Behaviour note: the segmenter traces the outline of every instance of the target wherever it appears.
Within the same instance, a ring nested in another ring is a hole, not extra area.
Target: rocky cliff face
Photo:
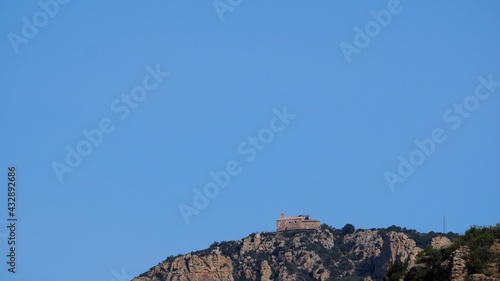
[[[493,254],[485,269],[485,273],[470,273],[469,266],[471,262],[471,252],[468,246],[461,246],[455,249],[448,248],[451,252],[444,260],[440,260],[437,265],[428,264],[428,257],[424,256],[421,261],[413,266],[404,277],[404,280],[412,281],[421,280],[439,280],[462,281],[500,281],[500,240],[497,240],[491,247],[490,249]],[[444,246],[438,250],[444,249],[446,251],[446,246]],[[427,274],[422,274],[424,272]]]
[[[446,237],[436,237],[432,239],[431,246],[421,252],[415,264],[406,270],[399,268],[395,271],[393,267],[388,275],[390,280],[420,281],[420,280],[451,281],[500,281],[500,224],[494,227],[480,227],[474,226],[452,244]]]
[[[137,277],[133,281],[169,281],[248,280],[257,281],[284,280],[382,280],[386,275],[388,267],[396,261],[406,264],[408,269],[414,265],[418,254],[421,250],[413,239],[401,232],[374,230],[365,230],[347,233],[327,227],[323,227],[319,230],[295,231],[272,233],[253,234],[241,240],[217,243],[212,244],[209,249],[175,257],[171,257]]]
[[[213,251],[213,253],[204,256],[188,254],[163,263],[150,269],[145,276],[132,279],[134,280],[170,280],[174,281],[189,280],[194,280],[205,281],[214,280],[233,281],[233,267],[231,259],[222,255],[217,251]]]
[[[408,269],[409,268],[413,267],[417,259],[417,255],[422,249],[416,246],[416,242],[414,240],[410,239],[403,233],[389,232],[385,237],[380,257],[378,260],[378,266],[376,267],[375,276],[379,278],[385,276],[387,272],[387,268],[391,265],[396,261],[400,261],[407,264]]]

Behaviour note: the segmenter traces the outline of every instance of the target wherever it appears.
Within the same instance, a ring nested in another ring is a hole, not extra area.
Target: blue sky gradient
[[[471,224],[492,225],[499,222],[500,134],[496,124],[500,123],[500,70],[499,1],[367,1],[363,3],[347,1],[319,1],[312,3],[293,1],[219,1],[231,9],[219,15],[212,1],[65,1],[8,1],[0,4],[0,42],[2,95],[0,129],[2,133],[0,167],[4,172],[0,197],[0,221],[7,226],[7,166],[15,165],[17,172],[17,274],[7,272],[7,228],[0,228],[0,280],[127,280],[121,275],[136,276],[169,256],[205,248],[215,241],[240,239],[252,232],[273,231],[281,210],[291,215],[306,213],[336,228],[352,223],[358,228],[386,227],[394,224],[423,231],[441,231],[443,217],[446,213],[447,231],[464,232]],[[202,191],[212,180],[209,173],[223,171],[231,160],[239,164],[240,172],[230,178],[230,183],[186,221],[179,210],[180,203],[193,207],[194,189]],[[81,131],[98,129],[102,121],[112,128],[74,168],[66,165],[67,146],[75,150],[82,141],[89,141]],[[356,46],[356,26],[364,33],[376,20],[371,12],[382,13],[395,5],[399,8],[379,29],[368,30],[366,46]],[[434,129],[441,130],[447,141],[436,143],[431,153],[418,160],[416,140],[432,139]],[[260,134],[268,143],[256,150],[252,161],[237,148],[255,135],[261,146]],[[400,154],[407,161],[412,152],[418,163],[410,175],[402,177],[398,172]],[[24,17],[30,22],[42,21],[37,31],[23,35]],[[276,121],[276,109],[294,115],[287,124]],[[55,161],[72,169],[59,179],[53,167]],[[43,3],[58,3],[44,24]],[[388,171],[405,179],[390,186],[384,175]],[[340,46],[343,41],[358,50],[347,58]],[[287,125],[269,137],[270,123]],[[125,118],[115,106],[126,106],[130,112]],[[125,102],[133,92],[142,100]],[[170,74],[154,78],[153,71]],[[459,114],[457,107],[467,108],[465,114]],[[495,82],[481,83],[479,76]],[[477,87],[484,98],[476,98]]]

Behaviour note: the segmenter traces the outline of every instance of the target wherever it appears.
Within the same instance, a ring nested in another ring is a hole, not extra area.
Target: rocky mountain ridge
[[[302,230],[253,234],[238,241],[226,241],[212,244],[208,249],[174,257],[170,257],[132,280],[135,281],[200,281],[217,280],[238,281],[249,280],[256,281],[285,280],[382,280],[386,278],[388,269],[397,262],[403,264],[407,272],[417,264],[419,254],[424,247],[431,244],[437,248],[449,246],[451,240],[436,233],[423,234],[393,226],[387,229],[355,230],[352,225],[347,225],[342,229],[335,229],[323,224],[319,230]],[[450,239],[458,235],[448,233]]]

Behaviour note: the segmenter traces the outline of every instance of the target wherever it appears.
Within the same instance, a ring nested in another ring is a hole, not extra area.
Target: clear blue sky
[[[169,256],[205,248],[215,241],[239,239],[252,232],[274,230],[275,222],[282,210],[291,215],[305,213],[337,228],[351,222],[358,228],[386,227],[394,224],[423,231],[441,231],[444,212],[448,231],[463,232],[472,224],[491,225],[499,222],[500,116],[500,87],[493,82],[485,83],[496,92],[490,93],[477,77],[500,82],[500,3],[496,1],[401,1],[398,6],[390,1],[318,1],[311,4],[297,1],[244,1],[219,17],[211,1],[74,1],[49,7],[50,17],[36,1],[6,1],[0,4],[1,101],[0,105],[1,159],[0,225],[7,225],[7,166],[17,166],[17,274],[7,272],[7,227],[0,227],[0,280],[125,280],[116,273],[136,276]],[[239,173],[186,224],[178,206],[193,206],[194,188],[202,192],[211,181],[210,173],[226,169],[227,163],[238,163]],[[101,122],[107,132],[87,156],[59,181],[52,163],[66,164],[67,148],[88,148],[83,131],[99,128]],[[390,187],[383,173],[398,175],[399,156],[419,163],[412,173]],[[413,141],[432,138],[435,128],[443,134],[427,157]],[[284,110],[296,117],[283,123],[272,110]],[[252,148],[248,137],[260,135],[268,144]],[[371,11],[388,10],[388,3],[393,12],[379,12],[383,25],[375,22]],[[358,49],[346,58],[341,47],[342,42]],[[121,100],[134,91],[142,101]],[[371,33],[369,45],[355,29]],[[270,121],[279,130],[270,138]],[[40,26],[36,32],[28,26],[35,21]],[[467,108],[461,114],[459,110],[465,99]],[[144,84],[151,90],[140,92]],[[148,73],[157,71],[156,80]]]

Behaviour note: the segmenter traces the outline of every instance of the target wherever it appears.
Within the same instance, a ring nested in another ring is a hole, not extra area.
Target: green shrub
[[[351,223],[350,225],[349,223],[345,225],[342,229],[342,235],[346,235],[351,234],[355,232],[355,228]]]
[[[387,276],[387,280],[392,281],[399,281],[402,277],[403,279],[406,270],[407,264],[399,261],[395,261],[388,269]]]
[[[462,240],[462,244],[467,245],[470,250],[470,254],[468,266],[469,273],[483,273],[487,266],[493,255],[490,248],[500,233],[500,228],[498,224],[494,227],[489,227],[473,226],[468,230],[466,231],[464,236]]]

